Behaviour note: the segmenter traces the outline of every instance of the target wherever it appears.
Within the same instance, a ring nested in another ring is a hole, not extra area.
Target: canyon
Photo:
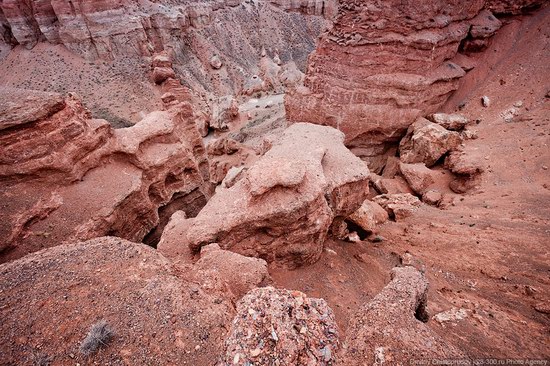
[[[549,65],[550,7],[541,0],[408,1],[308,0],[80,0],[1,0],[0,7],[0,231],[5,239],[0,244],[0,365],[66,365],[111,364],[134,365],[320,365],[491,364],[502,361],[542,364],[550,360],[550,294],[548,246],[550,242],[550,107]]]

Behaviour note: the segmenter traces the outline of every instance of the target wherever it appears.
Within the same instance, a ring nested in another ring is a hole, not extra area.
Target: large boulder
[[[400,143],[399,148],[400,158],[403,163],[425,163],[428,167],[432,166],[445,154],[450,151],[455,149],[460,145],[461,141],[460,135],[456,132],[450,131],[446,129],[438,124],[429,121],[423,118],[419,118],[408,128],[407,133]]]
[[[0,266],[0,295],[2,305],[0,309],[0,352],[3,364],[33,365],[40,364],[64,365],[87,364],[120,364],[137,365],[178,363],[192,365],[213,365],[222,350],[227,328],[234,314],[233,306],[223,293],[204,292],[201,284],[188,279],[188,274],[177,270],[169,261],[152,248],[113,237],[104,237],[85,242],[59,246],[31,254],[23,258]],[[103,322],[113,334],[110,341],[96,345],[100,348],[91,355],[82,353],[79,349],[91,326]]]
[[[302,292],[269,287],[252,290],[237,305],[237,314],[233,320],[225,346],[225,351],[219,365],[279,365],[283,366],[304,365],[333,365],[337,359],[337,352],[339,348],[338,331],[333,312],[323,299],[307,298]]]
[[[238,252],[244,255],[257,257],[289,267],[315,262],[320,256],[328,229],[335,217],[346,217],[360,206],[368,194],[368,169],[365,163],[351,153],[343,144],[344,135],[333,128],[309,124],[295,124],[288,128],[270,150],[245,172],[242,178],[228,189],[220,189],[193,221],[187,234],[190,247],[195,251],[210,243],[218,243],[221,248]]]
[[[435,182],[434,175],[434,171],[428,169],[424,163],[410,164],[400,163],[400,170],[403,175],[414,192],[421,195]]]
[[[216,102],[212,106],[212,114],[210,123],[210,127],[215,130],[224,131],[228,129],[231,122],[235,120],[238,116],[239,112],[239,108],[238,104],[236,100],[233,96],[229,95],[218,98]]]
[[[484,166],[481,161],[479,154],[479,151],[469,151],[459,150],[453,152],[446,157],[444,166],[457,176],[448,186],[456,193],[464,193],[471,190],[479,185],[481,176],[484,170]]]
[[[375,202],[369,200],[365,200],[361,206],[352,214],[348,218],[348,220],[359,226],[362,229],[368,232],[374,232],[377,225],[381,224],[387,221],[389,217],[387,211]]]
[[[442,359],[463,358],[464,354],[453,346],[448,344],[423,323],[429,319],[426,311],[428,282],[423,274],[414,267],[407,266],[392,269],[391,282],[377,295],[354,315],[347,331],[346,346],[339,364],[349,366],[358,365],[407,364],[413,359]]]
[[[454,131],[459,131],[465,128],[468,123],[470,122],[468,118],[462,115],[458,114],[435,113],[427,117],[429,120],[440,125],[446,129]]]

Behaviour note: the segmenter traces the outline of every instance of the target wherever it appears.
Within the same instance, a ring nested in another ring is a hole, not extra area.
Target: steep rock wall
[[[243,2],[236,0],[173,1],[93,0],[7,0],[0,3],[0,26],[4,33],[0,37],[0,57],[8,48],[20,45],[30,49],[42,41],[63,45],[73,52],[89,60],[102,60],[133,59],[138,68],[142,58],[161,51],[170,52],[174,61],[174,68],[182,80],[193,89],[201,92],[208,91],[220,95],[233,94],[239,91],[248,80],[259,72],[258,66],[261,50],[265,49],[271,58],[277,56],[283,63],[294,62],[304,71],[307,57],[314,48],[316,39],[327,23],[322,16],[334,13],[332,1],[319,1],[314,4],[289,3],[282,1],[261,1]],[[212,68],[209,61],[214,57],[221,59],[221,66]]]
[[[519,3],[507,1],[435,1],[431,0],[411,1],[369,1],[341,0],[333,28],[322,34],[316,50],[310,57],[304,85],[287,95],[286,102],[287,118],[292,121],[303,121],[333,126],[344,132],[346,136],[346,144],[358,155],[371,160],[373,170],[378,170],[380,163],[372,160],[383,153],[402,136],[407,127],[419,116],[433,112],[442,105],[458,86],[458,81],[466,72],[452,60],[465,38],[482,38],[481,47],[501,23],[489,13],[482,19],[477,18],[485,6],[499,12],[515,13],[527,6],[541,1],[523,1]]]
[[[74,96],[63,98],[60,94],[0,88],[0,199],[2,206],[0,230],[5,239],[0,246],[0,261],[16,258],[44,247],[59,245],[67,240],[86,239],[108,234],[140,242],[159,221],[158,209],[177,198],[182,209],[195,214],[211,193],[208,162],[202,139],[195,126],[196,116],[189,103],[175,104],[165,111],[152,112],[131,128],[113,130],[106,120],[89,119],[89,113]]]

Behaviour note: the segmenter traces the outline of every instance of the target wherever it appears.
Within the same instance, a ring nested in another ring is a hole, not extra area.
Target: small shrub
[[[101,320],[96,323],[92,325],[86,337],[80,345],[80,352],[87,356],[92,354],[96,352],[100,347],[106,346],[113,337],[114,333],[108,323],[104,320]]]

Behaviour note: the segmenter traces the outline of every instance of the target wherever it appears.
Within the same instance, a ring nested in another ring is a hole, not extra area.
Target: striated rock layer
[[[314,53],[310,56],[304,86],[288,94],[286,100],[287,117],[292,121],[308,122],[332,126],[344,132],[346,136],[346,145],[359,156],[370,158],[383,154],[391,143],[396,143],[417,116],[434,113],[458,86],[458,81],[466,72],[450,60],[457,54],[462,40],[482,38],[482,43],[500,27],[500,23],[487,11],[484,19],[475,18],[483,9],[486,2],[482,0],[465,2],[457,0],[449,1],[369,1],[341,0],[333,27],[322,35]],[[540,1],[524,1],[521,5],[492,1],[487,4],[490,10],[515,12],[528,4],[540,3]],[[373,170],[379,170],[379,162],[371,161]]]
[[[207,156],[201,138],[195,126],[195,115],[190,105],[185,103],[176,104],[166,111],[153,112],[131,128],[113,130],[106,120],[89,119],[89,113],[73,95],[65,98],[58,94],[9,89],[2,89],[0,93],[0,195],[3,205],[0,231],[5,238],[0,247],[3,260],[18,257],[41,248],[60,244],[66,240],[85,239],[108,234],[139,241],[159,222],[158,208],[177,199],[188,215],[195,215],[210,195]]]
[[[253,75],[257,75],[260,51],[263,47],[271,57],[277,56],[282,63],[296,63],[303,71],[308,54],[315,48],[315,40],[326,25],[324,1],[320,1],[318,5],[294,8],[285,2],[224,0],[180,1],[85,0],[76,2],[56,0],[6,0],[0,4],[0,57],[12,46],[20,45],[30,49],[40,42],[45,41],[55,44],[63,44],[66,48],[88,60],[134,60],[137,68],[142,57],[151,57],[155,52],[165,51],[172,54],[176,73],[195,90],[212,92],[221,95],[237,93]],[[288,13],[285,9],[298,11]]]

